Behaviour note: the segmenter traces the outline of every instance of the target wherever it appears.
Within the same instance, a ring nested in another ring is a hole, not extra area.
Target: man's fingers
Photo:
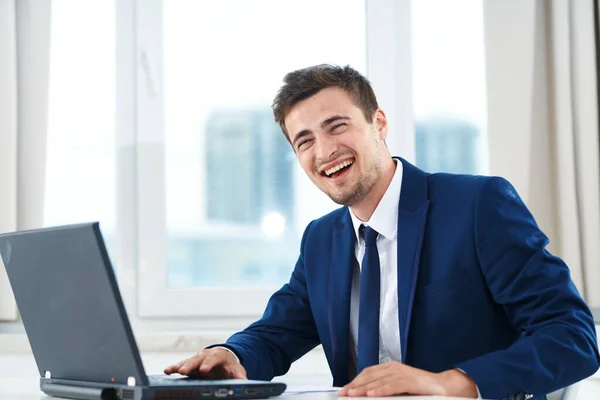
[[[378,378],[370,382],[363,385],[357,387],[349,388],[346,391],[348,396],[366,396],[369,390],[383,386],[393,382],[398,381],[398,377],[391,375],[386,375]]]
[[[379,387],[398,380],[398,377],[391,375],[386,375],[378,378],[372,381],[362,385],[353,387],[347,387],[343,388],[343,392],[339,393],[340,395],[347,396],[366,396],[366,393],[371,389]]]
[[[350,394],[350,390],[355,390],[370,382],[375,378],[372,377],[379,375],[378,371],[381,365],[374,365],[366,368],[357,376],[350,382],[343,387],[338,393],[339,396],[350,396],[355,394]]]
[[[384,376],[390,373],[390,369],[393,363],[388,363],[371,366],[366,368],[348,384],[344,388],[350,389],[360,387],[364,385],[379,379]]]
[[[205,352],[201,352],[196,355],[184,361],[184,362],[180,367],[178,373],[185,375],[189,375],[193,371],[199,368],[199,367],[203,362],[206,357]]]
[[[411,394],[432,395],[445,393],[445,389],[429,374],[423,371],[406,366],[396,362],[385,363],[366,368],[351,382],[342,388],[338,393],[339,396],[372,396],[377,395],[386,396],[405,393]]]
[[[184,360],[185,361],[180,361],[179,363],[168,366],[170,367],[165,368],[164,373],[170,375],[170,374],[178,372],[180,368],[183,364],[186,361]]]
[[[446,390],[432,379],[420,379],[408,379],[389,382],[380,386],[369,389],[365,394],[370,397],[382,397],[401,394],[426,395],[431,395],[446,396]]]
[[[233,355],[227,350],[215,348],[201,351],[194,356],[168,367],[164,370],[165,374],[177,373],[193,377],[208,377],[218,379],[226,378],[241,379],[247,379],[246,371]]]
[[[225,358],[221,355],[211,355],[207,356],[199,368],[199,372],[203,375],[210,375],[219,378],[247,379],[245,369],[237,362],[228,357]]]
[[[382,365],[376,365],[366,368],[347,385],[349,388],[353,388],[361,386],[373,380],[377,376],[379,375]]]
[[[201,365],[199,365],[198,369],[201,374],[208,374],[215,366],[224,364],[222,357],[216,356],[211,354],[205,357],[202,362]]]

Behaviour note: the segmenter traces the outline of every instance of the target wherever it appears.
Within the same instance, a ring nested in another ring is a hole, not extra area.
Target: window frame
[[[163,103],[163,79],[162,0],[117,1],[117,125],[118,169],[117,233],[119,240],[117,252],[119,282],[123,292],[135,292],[134,296],[124,296],[128,308],[135,307],[139,318],[173,318],[198,317],[210,324],[210,329],[237,329],[250,320],[260,318],[269,297],[279,288],[274,286],[168,288],[166,254],[167,234],[166,201],[165,141]],[[415,157],[411,81],[411,57],[410,0],[365,0],[366,14],[367,74],[391,123],[388,144],[391,152],[413,162]]]

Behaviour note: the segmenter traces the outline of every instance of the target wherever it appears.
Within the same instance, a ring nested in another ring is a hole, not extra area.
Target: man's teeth
[[[347,160],[325,171],[326,176],[330,176],[341,169],[350,165],[354,162],[353,161]]]

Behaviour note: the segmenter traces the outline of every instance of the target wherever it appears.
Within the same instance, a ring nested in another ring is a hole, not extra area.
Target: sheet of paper
[[[328,392],[336,392],[341,389],[338,387],[324,386],[296,385],[292,385],[287,387],[284,393],[287,394],[302,394],[307,393]]]

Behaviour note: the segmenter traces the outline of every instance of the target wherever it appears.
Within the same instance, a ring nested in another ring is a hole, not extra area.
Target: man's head
[[[295,71],[286,75],[282,86],[273,103],[274,118],[280,125],[284,133],[296,152],[299,162],[313,183],[337,203],[350,206],[356,205],[366,198],[374,189],[378,192],[377,187],[385,167],[393,163],[384,141],[387,136],[387,120],[382,110],[378,108],[377,100],[367,79],[349,66],[343,67],[328,65],[319,65]],[[387,186],[386,182],[382,194]]]
[[[378,109],[377,100],[369,81],[357,71],[349,66],[342,67],[326,64],[321,64],[290,72],[284,78],[284,84],[280,89],[273,103],[273,109],[275,118],[289,142],[290,136],[285,124],[285,117],[294,105],[312,96],[321,90],[331,87],[338,87],[345,90],[357,107],[361,109],[367,121],[372,122],[373,113]]]

